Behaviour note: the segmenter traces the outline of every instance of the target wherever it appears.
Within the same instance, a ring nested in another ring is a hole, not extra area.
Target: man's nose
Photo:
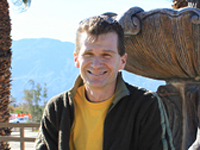
[[[96,57],[92,60],[92,64],[90,64],[94,67],[98,67],[102,66],[102,62],[101,58],[97,57]]]

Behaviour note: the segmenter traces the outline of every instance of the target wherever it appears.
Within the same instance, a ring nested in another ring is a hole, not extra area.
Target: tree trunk
[[[11,59],[12,53],[10,48],[11,46],[11,39],[10,35],[11,29],[11,25],[10,20],[7,0],[0,0],[0,123],[8,122],[10,116],[8,108],[10,95],[10,88],[11,74],[10,70],[11,66]],[[10,135],[10,128],[4,127],[6,128],[0,128],[0,135],[2,136],[6,135]],[[0,144],[0,149],[2,149],[6,150],[10,149],[8,143],[6,142],[1,141]]]

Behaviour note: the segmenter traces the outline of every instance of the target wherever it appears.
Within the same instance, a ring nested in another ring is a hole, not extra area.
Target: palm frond
[[[200,0],[173,0],[173,5],[171,6],[175,9],[183,8],[184,7],[188,7],[186,6],[196,8],[200,8]]]
[[[30,7],[31,1],[32,0],[23,0],[23,2],[26,6]]]
[[[29,8],[31,4],[31,0],[12,0],[13,4],[18,7],[17,9],[21,12],[23,12],[27,11],[28,7]]]
[[[188,5],[188,4],[187,0],[173,0],[173,5],[171,6],[175,9],[184,8],[182,7],[187,7]]]

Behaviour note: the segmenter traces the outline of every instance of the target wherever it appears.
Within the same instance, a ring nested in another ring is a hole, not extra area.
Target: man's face
[[[81,48],[78,55],[76,53],[74,54],[75,62],[75,66],[80,69],[80,73],[86,87],[88,87],[91,89],[98,89],[109,88],[115,86],[117,75],[119,70],[124,68],[126,61],[126,53],[124,56],[120,56],[118,52],[118,39],[117,34],[113,32],[109,32],[109,33],[99,35],[97,39],[93,41],[93,36],[91,36],[86,33],[82,33],[82,37],[80,42],[81,46]]]

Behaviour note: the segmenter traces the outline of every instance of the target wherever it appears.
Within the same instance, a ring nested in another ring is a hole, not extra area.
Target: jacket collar
[[[115,97],[113,103],[114,104],[115,104],[121,99],[126,96],[130,94],[130,92],[127,87],[122,77],[122,72],[119,72],[118,74],[116,87],[115,92]]]
[[[118,103],[119,100],[126,96],[130,94],[130,92],[127,88],[125,83],[122,77],[122,73],[120,70],[117,77],[117,82],[115,92],[115,98],[114,98],[112,106],[113,106]],[[69,91],[69,96],[70,102],[71,104],[73,99],[74,99],[77,89],[84,84],[82,79],[80,75],[79,75],[75,81],[74,85]]]

